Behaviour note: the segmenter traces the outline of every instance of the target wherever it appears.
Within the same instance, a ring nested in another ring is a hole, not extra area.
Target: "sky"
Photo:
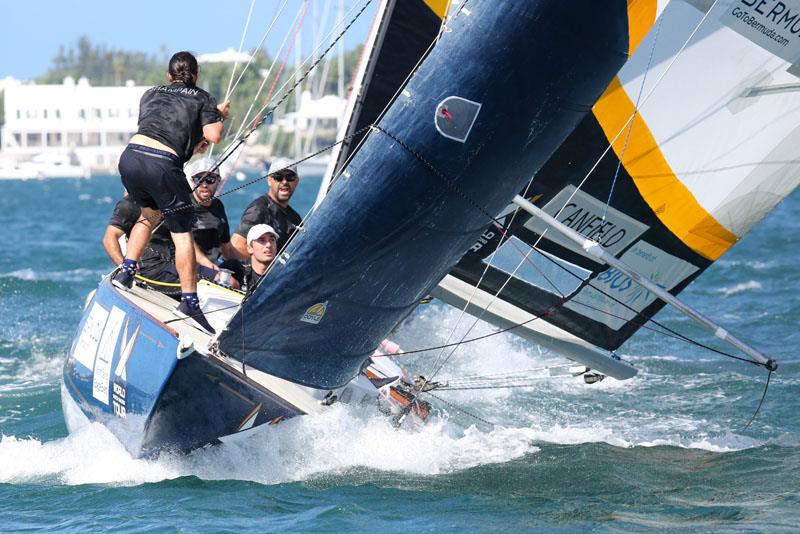
[[[138,0],[134,2],[113,0],[8,0],[1,3],[0,45],[0,79],[10,76],[19,79],[31,79],[46,73],[61,45],[74,45],[80,36],[86,35],[94,45],[102,44],[114,49],[145,52],[161,56],[164,48],[168,55],[179,50],[189,50],[197,54],[222,51],[228,48],[238,49],[250,7],[254,3],[250,24],[244,43],[245,49],[254,47],[263,37],[275,15],[279,13],[277,22],[265,40],[265,46],[272,54],[279,47],[296,15],[301,11],[305,0],[193,0],[189,2],[177,0]],[[325,28],[322,34],[326,34],[333,25],[339,0],[308,0],[310,4],[306,14],[301,42],[303,51],[307,54],[312,50],[314,21]],[[371,24],[378,1],[371,0],[369,6],[345,36],[345,49],[352,48],[364,40]],[[346,22],[352,19],[360,7],[370,0],[342,0]]]

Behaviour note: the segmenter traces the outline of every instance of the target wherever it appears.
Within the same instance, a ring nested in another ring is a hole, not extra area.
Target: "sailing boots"
[[[118,272],[113,275],[111,280],[113,285],[125,291],[130,290],[132,287],[137,269],[137,263],[132,260],[125,259]]]
[[[181,318],[192,320],[196,326],[213,336],[216,332],[205,317],[199,305],[199,301],[195,292],[187,294],[182,294],[180,305],[175,309],[174,313]]]

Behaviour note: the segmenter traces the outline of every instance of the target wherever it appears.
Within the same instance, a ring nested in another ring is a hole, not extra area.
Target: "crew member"
[[[272,227],[266,224],[258,224],[249,229],[247,236],[247,250],[250,258],[249,263],[245,269],[244,285],[248,294],[252,292],[266,272],[277,252],[277,242],[278,234]]]
[[[271,165],[268,172],[268,182],[269,188],[266,194],[257,198],[248,205],[243,214],[239,225],[231,239],[232,244],[244,260],[248,258],[248,244],[244,236],[249,236],[249,231],[255,224],[265,224],[271,226],[277,234],[277,250],[281,250],[302,220],[299,214],[289,206],[289,202],[299,183],[300,179],[295,168],[287,158],[277,158]]]
[[[167,77],[169,84],[151,88],[145,92],[141,99],[137,134],[133,136],[120,159],[119,168],[123,183],[132,201],[142,208],[142,219],[134,227],[131,233],[122,267],[113,282],[120,288],[130,288],[137,270],[137,264],[148,241],[152,230],[162,213],[175,247],[175,259],[181,286],[181,303],[175,311],[177,315],[191,319],[210,334],[215,332],[203,315],[197,298],[195,273],[196,267],[195,249],[192,237],[191,191],[183,173],[183,164],[191,158],[196,147],[204,142],[217,143],[222,139],[223,121],[229,112],[229,102],[218,105],[211,95],[196,86],[199,72],[196,59],[191,53],[183,51],[173,55],[169,63]]]

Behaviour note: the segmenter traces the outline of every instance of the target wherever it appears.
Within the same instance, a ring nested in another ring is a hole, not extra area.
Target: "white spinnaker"
[[[660,18],[659,29],[647,35],[593,111],[609,141],[616,138],[614,149],[644,198],[663,223],[690,248],[711,261],[715,260],[798,186],[800,160],[793,154],[800,138],[800,86],[790,63],[748,33],[749,27],[737,27],[733,13],[739,1],[673,0]],[[619,319],[603,314],[613,305],[601,301],[592,319],[619,328],[635,314],[618,308]],[[582,345],[564,337],[556,351],[588,365]],[[437,290],[439,298],[463,305],[465,291],[459,291],[447,278]],[[620,135],[634,111],[640,93],[647,96],[628,135]],[[497,317],[497,313],[486,313],[485,319],[499,326],[508,326],[508,317]],[[548,347],[546,334],[525,331],[530,339],[540,335]],[[532,322],[530,330],[541,330],[546,320]],[[688,45],[680,51],[691,35]]]
[[[695,38],[638,112],[675,176],[707,214],[738,238],[742,237],[800,183],[800,158],[796,152],[800,142],[800,82],[790,63],[733,28],[732,13],[744,3],[737,0],[725,0],[717,3]],[[663,14],[661,31],[643,93],[648,93],[675,52],[705,13],[699,1],[673,0]],[[634,102],[642,84],[647,56],[637,52],[620,72],[619,79],[630,100]],[[654,36],[652,31],[639,47],[640,53],[650,48]],[[628,161],[637,157],[636,146],[629,145],[623,160]],[[786,2],[792,9],[800,9],[800,2]],[[635,179],[636,167],[626,167]],[[767,23],[780,17],[765,18]],[[673,210],[684,209],[678,204]]]

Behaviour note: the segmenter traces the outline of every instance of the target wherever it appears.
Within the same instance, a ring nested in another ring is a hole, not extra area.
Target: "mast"
[[[663,301],[671,305],[724,341],[741,351],[754,361],[774,372],[777,368],[777,362],[730,334],[722,327],[676,297],[651,280],[636,271],[610,253],[600,244],[584,237],[545,212],[527,200],[518,195],[513,200],[514,204],[541,220],[551,228],[557,231],[580,246],[588,254],[613,267],[629,277],[633,281],[655,295]]]

